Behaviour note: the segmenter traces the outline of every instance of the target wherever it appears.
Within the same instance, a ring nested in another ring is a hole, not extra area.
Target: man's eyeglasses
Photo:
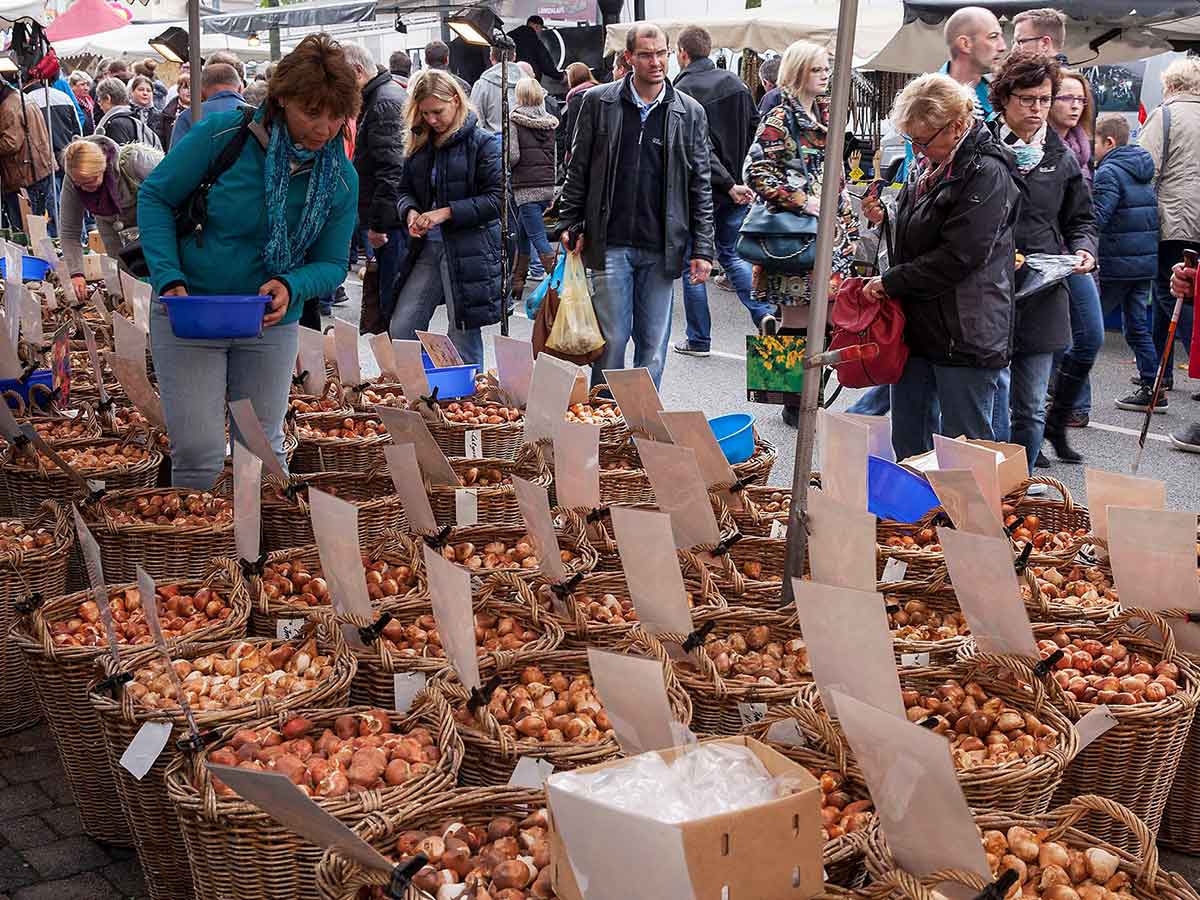
[[[670,49],[664,49],[653,51],[638,51],[633,54],[634,58],[641,62],[649,62],[657,60],[666,60],[670,54]]]
[[[1079,95],[1060,95],[1056,98],[1056,102],[1060,102],[1067,105],[1078,105],[1082,106],[1086,105],[1086,97]]]
[[[1013,42],[1019,46],[1032,42],[1040,42],[1043,38],[1040,36],[1032,36],[1034,37],[1015,38]]]
[[[928,146],[932,144],[949,125],[949,122],[938,129],[928,138],[924,140],[918,140],[909,135],[902,136],[913,146],[922,150],[927,150]]]
[[[1013,98],[1017,99],[1021,107],[1025,109],[1033,109],[1039,106],[1043,108],[1049,108],[1054,101],[1053,97],[1045,95],[1035,95],[1013,94]]]

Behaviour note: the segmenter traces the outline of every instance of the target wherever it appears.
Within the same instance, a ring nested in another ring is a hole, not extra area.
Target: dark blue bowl
[[[926,480],[897,464],[877,456],[868,456],[868,501],[869,511],[878,517],[905,523],[914,523],[941,503]]]
[[[26,255],[22,257],[22,281],[44,281],[53,264],[40,258]],[[6,275],[6,259],[0,256],[0,279]]]
[[[262,332],[262,320],[271,298],[263,295],[219,296],[190,295],[186,296],[163,296],[159,298],[166,306],[172,329],[176,337],[183,339],[226,339],[259,337]]]

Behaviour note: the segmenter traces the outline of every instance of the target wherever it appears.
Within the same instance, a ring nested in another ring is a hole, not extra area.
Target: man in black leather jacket
[[[604,352],[593,368],[593,384],[602,381],[602,370],[624,368],[626,344],[634,339],[634,367],[647,367],[656,385],[660,382],[670,336],[673,281],[689,259],[689,277],[697,284],[707,281],[714,253],[708,124],[702,106],[667,83],[666,69],[669,53],[666,36],[659,27],[641,22],[629,30],[625,55],[633,70],[624,80],[589,89],[581,108],[559,211],[564,244],[582,251],[584,263],[595,272],[595,310],[606,341]]]

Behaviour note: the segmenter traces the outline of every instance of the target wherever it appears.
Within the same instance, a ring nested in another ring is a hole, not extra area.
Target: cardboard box
[[[998,460],[998,476],[1001,495],[1005,496],[1014,491],[1028,479],[1028,466],[1025,448],[1016,444],[975,439],[968,439],[960,436],[957,440],[991,449],[999,454]],[[901,464],[920,474],[938,468],[936,454],[932,451],[902,460]]]
[[[800,791],[769,803],[704,819],[675,824],[661,823],[649,817],[601,806],[582,798],[576,798],[611,820],[616,817],[628,826],[613,843],[611,872],[619,871],[623,877],[635,879],[656,867],[652,851],[641,861],[635,855],[644,846],[631,836],[646,829],[679,832],[692,891],[689,896],[684,885],[669,894],[653,894],[667,900],[755,900],[783,898],[803,900],[819,895],[823,886],[820,786],[807,770],[751,737],[737,736],[702,742],[747,746],[773,776],[789,775],[805,786]],[[553,821],[556,793],[553,775],[546,784],[552,823],[550,836],[554,890],[561,900],[585,900],[559,831]],[[625,763],[623,758],[581,769],[587,773]],[[669,762],[685,751],[684,747],[659,752]],[[630,900],[651,895],[643,891],[626,895]],[[617,845],[621,837],[631,846]]]
[[[87,281],[99,281],[104,278],[104,274],[99,255],[92,253],[83,255],[83,272],[84,276]]]

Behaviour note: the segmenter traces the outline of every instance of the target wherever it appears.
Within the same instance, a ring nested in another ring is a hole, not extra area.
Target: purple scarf
[[[115,217],[122,214],[118,198],[117,173],[119,167],[118,160],[119,149],[109,141],[100,143],[106,158],[106,163],[103,181],[99,189],[93,192],[85,191],[76,184],[76,190],[85,209],[96,216]]]
[[[1092,179],[1092,172],[1089,164],[1092,153],[1092,144],[1085,130],[1080,125],[1076,125],[1067,132],[1063,139],[1065,144],[1072,152],[1077,159],[1086,181],[1091,185]]]

